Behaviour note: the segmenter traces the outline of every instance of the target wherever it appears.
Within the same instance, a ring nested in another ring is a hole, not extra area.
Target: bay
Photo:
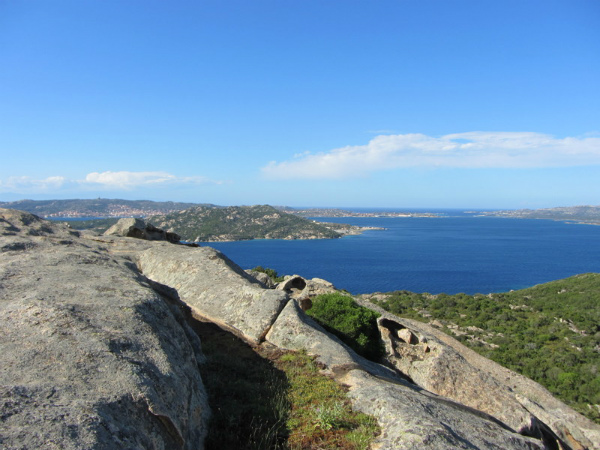
[[[585,272],[600,272],[600,226],[572,224],[547,220],[538,220],[480,217],[465,213],[454,212],[440,218],[385,218],[381,217],[349,218],[319,218],[320,221],[347,223],[355,225],[384,227],[385,230],[367,231],[360,235],[330,240],[262,240],[202,243],[221,251],[245,270],[260,265],[274,269],[280,274],[297,274],[307,278],[323,278],[354,294],[403,290],[434,293],[482,293],[501,292],[519,289]]]

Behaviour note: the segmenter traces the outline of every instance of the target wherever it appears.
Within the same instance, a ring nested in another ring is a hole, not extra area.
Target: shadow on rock
[[[201,368],[202,375],[208,394],[210,406],[213,414],[205,444],[206,450],[285,449],[288,433],[286,423],[289,413],[290,405],[287,395],[289,385],[285,374],[274,366],[270,359],[278,357],[282,352],[278,349],[262,346],[255,349],[243,341],[212,323],[194,319],[189,319],[190,324],[200,337],[206,362]]]

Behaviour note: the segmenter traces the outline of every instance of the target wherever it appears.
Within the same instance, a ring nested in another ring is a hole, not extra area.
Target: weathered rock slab
[[[540,440],[525,437],[488,415],[432,394],[401,378],[393,370],[362,358],[335,337],[325,331],[314,320],[303,313],[293,299],[286,305],[266,337],[266,341],[280,348],[296,350],[304,349],[325,366],[325,370],[350,389],[349,395],[355,409],[373,415],[377,420],[383,431],[373,448],[380,449],[488,449],[529,450],[546,448]]]
[[[30,214],[0,209],[0,315],[2,322],[0,333],[0,446],[4,449],[104,449],[127,448],[164,449],[202,449],[210,411],[197,365],[202,357],[199,340],[189,330],[181,312],[151,289],[133,266],[108,254],[105,248],[91,241],[80,239],[77,233],[63,226],[44,221]]]
[[[475,450],[539,450],[548,448],[540,441],[517,434],[491,417],[444,399],[404,385],[390,383],[376,378],[363,371],[352,370],[339,380],[350,387],[349,396],[355,409],[376,417],[383,431],[375,441],[373,447],[379,450],[410,450],[419,449],[442,450],[454,449]]]
[[[138,264],[143,274],[154,281],[165,285],[177,291],[181,300],[190,306],[194,312],[226,328],[251,342],[257,343],[262,340],[277,316],[288,300],[286,293],[278,290],[266,289],[256,280],[245,272],[220,252],[210,247],[191,248],[176,246],[152,248],[138,255]]]

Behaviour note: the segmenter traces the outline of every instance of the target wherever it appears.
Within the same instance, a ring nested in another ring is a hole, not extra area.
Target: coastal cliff
[[[199,339],[190,326],[193,316],[213,323],[252,345],[284,350],[302,350],[316,357],[322,371],[346,386],[354,409],[373,415],[382,431],[372,444],[372,448],[385,449],[587,449],[600,449],[600,427],[568,408],[535,383],[473,353],[457,341],[430,327],[380,311],[379,328],[387,350],[385,360],[374,362],[360,356],[303,312],[301,302],[321,289],[335,289],[325,282],[294,277],[271,290],[221,253],[208,247],[193,248],[164,241],[153,241],[117,236],[89,236],[20,211],[0,209],[0,310],[4,324],[0,339],[0,386],[2,397],[0,444],[7,449],[58,448],[63,449],[94,448],[202,449],[210,424],[211,409],[219,405],[209,405],[200,369],[205,359]]]

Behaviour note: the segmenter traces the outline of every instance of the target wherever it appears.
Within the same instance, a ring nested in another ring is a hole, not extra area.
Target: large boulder
[[[292,298],[307,298],[309,299],[318,295],[323,294],[338,292],[338,291],[333,284],[320,278],[306,279],[298,275],[293,275],[284,277],[284,280],[276,285],[276,289],[283,290],[289,293]]]
[[[191,248],[178,246],[171,246],[160,248],[151,248],[139,254],[137,260],[140,270],[150,279],[176,290],[180,298],[189,305],[196,314],[216,323],[252,343],[259,343],[264,337],[273,322],[288,301],[288,297],[285,292],[272,289],[264,289],[263,285],[244,271],[220,252],[210,247]]]
[[[108,229],[104,234],[108,236],[115,235],[113,236],[132,237],[147,240],[164,240],[174,243],[180,242],[180,236],[174,232],[166,231],[157,227],[138,218],[122,218],[115,224]]]
[[[179,306],[157,294],[128,260],[110,254],[102,244],[80,238],[77,232],[26,213],[0,208],[0,313],[3,321],[0,336],[0,409],[0,446],[4,449],[78,449],[87,448],[202,449],[210,410],[197,365],[202,361],[200,342],[188,327]]]

